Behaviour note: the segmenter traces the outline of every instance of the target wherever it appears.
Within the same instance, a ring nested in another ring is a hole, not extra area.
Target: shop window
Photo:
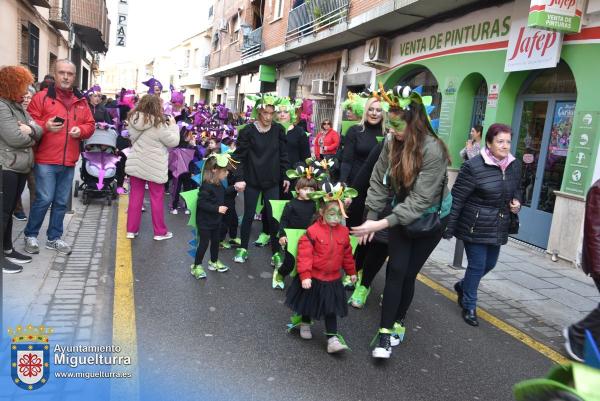
[[[483,122],[484,122],[487,103],[488,88],[485,80],[482,81],[474,97],[473,110],[472,114],[471,127],[478,125],[483,126]]]
[[[425,68],[419,68],[410,72],[396,83],[399,85],[407,85],[414,89],[419,86],[423,86],[422,96],[432,96],[433,100],[433,105],[437,108],[432,112],[431,119],[435,119],[439,118],[442,96],[438,91],[438,82],[431,72]]]

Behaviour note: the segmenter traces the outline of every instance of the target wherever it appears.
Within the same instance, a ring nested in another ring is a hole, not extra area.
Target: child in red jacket
[[[328,340],[327,353],[339,352],[348,348],[343,339],[337,332],[337,316],[343,317],[347,315],[347,301],[345,291],[341,280],[342,276],[341,271],[342,267],[351,278],[352,282],[356,282],[356,273],[350,240],[348,228],[342,225],[343,208],[342,199],[344,195],[352,196],[354,190],[350,189],[345,190],[340,186],[332,187],[329,183],[323,185],[324,191],[313,191],[313,199],[321,198],[321,206],[318,220],[308,228],[306,234],[301,237],[298,244],[297,268],[298,279],[294,280],[287,293],[286,303],[293,311],[302,316],[302,322],[300,326],[300,336],[305,339],[312,339],[310,325],[311,319],[319,320],[324,318]]]

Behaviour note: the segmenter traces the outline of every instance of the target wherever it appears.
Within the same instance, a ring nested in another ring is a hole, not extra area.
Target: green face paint
[[[336,225],[341,223],[342,219],[342,215],[339,206],[335,205],[327,208],[323,216],[323,217],[325,221],[328,225]]]
[[[406,129],[407,123],[403,119],[399,118],[395,118],[393,119],[388,119],[387,123],[388,127],[393,129],[396,132],[402,132]]]

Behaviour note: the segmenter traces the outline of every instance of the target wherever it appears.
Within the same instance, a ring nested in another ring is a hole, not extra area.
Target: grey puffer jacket
[[[43,130],[22,107],[21,104],[6,99],[0,98],[0,165],[2,165],[3,169],[25,174],[31,170],[34,162],[34,155],[32,147],[41,139]],[[22,135],[19,128],[18,121],[25,123],[31,128],[32,132],[29,136]]]
[[[157,127],[153,126],[153,119],[151,116],[148,122],[144,122],[144,113],[139,112],[130,118],[129,133],[132,144],[132,149],[127,159],[126,163],[125,172],[129,175],[148,181],[161,184],[167,182],[168,178],[168,148],[175,148],[179,143],[180,138],[178,125],[166,125],[162,124]]]

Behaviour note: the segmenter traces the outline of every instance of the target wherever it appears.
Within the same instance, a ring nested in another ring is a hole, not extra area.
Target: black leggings
[[[3,243],[3,250],[7,251],[13,249],[12,239],[13,213],[16,207],[18,201],[25,186],[27,178],[27,174],[18,173],[7,170],[3,170],[2,175],[3,206],[2,215]]]
[[[220,230],[220,240],[224,241],[228,233],[231,240],[237,238],[238,226],[238,217],[237,212],[235,206],[235,197],[231,198],[226,196],[225,199],[225,206],[228,208],[227,211],[223,217]]]
[[[124,153],[120,152],[119,154],[121,158],[117,163],[116,166],[116,177],[117,187],[123,187],[124,182],[126,175],[125,171],[125,167],[127,159],[126,155]]]
[[[175,180],[174,191],[171,195],[172,199],[171,209],[175,209],[178,207],[180,198],[180,193],[188,191],[194,189],[195,183],[191,178],[191,173],[183,173],[178,177],[173,179]]]
[[[324,319],[325,323],[325,327],[327,335],[328,338],[333,337],[331,334],[337,334],[337,317],[334,313],[330,315],[326,315]],[[305,323],[310,323],[312,319],[308,316],[302,316],[302,322]]]
[[[210,258],[212,262],[216,262],[218,260],[219,248],[219,234],[220,230],[219,228],[211,229],[204,229],[198,228],[199,240],[195,258],[195,265],[201,265],[203,260],[206,252],[208,248],[210,241]]]
[[[389,242],[388,246],[389,258],[383,299],[380,328],[392,329],[394,322],[403,320],[413,299],[416,279],[417,275],[440,240],[448,218],[442,220],[444,228],[435,234],[419,239],[409,239],[403,233],[401,226],[396,226],[389,228]]]
[[[362,285],[368,288],[369,287],[383,265],[388,255],[388,243],[377,242],[373,241],[365,246],[365,253],[363,261],[363,274],[361,284]]]
[[[274,254],[278,249],[278,243],[276,239],[276,234],[278,227],[277,222],[273,220],[271,206],[269,200],[277,200],[279,195],[279,190],[277,186],[263,190],[257,188],[246,186],[244,193],[244,213],[241,228],[241,248],[247,249],[249,241],[250,233],[252,224],[259,195],[260,195],[261,191],[263,195],[264,207],[263,219],[268,219],[269,233],[271,237],[271,247]]]

